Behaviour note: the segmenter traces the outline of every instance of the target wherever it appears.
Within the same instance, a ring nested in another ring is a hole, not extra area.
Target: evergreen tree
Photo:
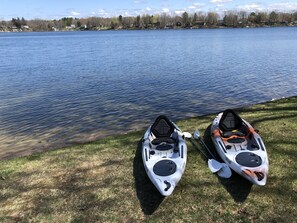
[[[118,21],[120,25],[123,23],[123,18],[121,14],[118,18]]]
[[[20,20],[19,17],[17,19],[13,18],[12,17],[12,21],[11,21],[13,26],[14,26],[19,29],[20,29],[22,25]]]
[[[189,27],[190,26],[190,22],[188,13],[186,12],[185,11],[182,15],[182,20],[184,28],[185,27]]]
[[[140,23],[141,19],[140,15],[139,14],[136,18],[135,26],[136,28],[140,28],[141,22]]]
[[[21,23],[22,26],[27,25],[27,23],[25,19],[24,20],[24,16],[23,18],[22,16]]]
[[[270,24],[273,24],[277,22],[278,18],[278,14],[274,11],[272,11],[269,16],[269,20]]]

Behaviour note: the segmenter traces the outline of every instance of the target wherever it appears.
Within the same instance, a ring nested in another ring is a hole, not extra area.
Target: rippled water
[[[158,114],[166,114],[173,120],[215,112],[228,108],[252,104],[282,97],[297,95],[297,28],[259,28],[253,29],[179,30],[82,32],[20,33],[0,33],[0,158],[37,150],[63,146],[68,144],[92,140],[104,136],[138,129],[148,126]]]

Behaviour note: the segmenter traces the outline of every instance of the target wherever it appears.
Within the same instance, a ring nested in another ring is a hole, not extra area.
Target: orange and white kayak
[[[243,119],[231,109],[228,109],[217,115],[212,124],[211,129],[211,137],[217,151],[222,160],[233,170],[254,184],[259,185],[265,185],[267,180],[269,165],[267,152],[263,141],[258,133],[248,122]]]

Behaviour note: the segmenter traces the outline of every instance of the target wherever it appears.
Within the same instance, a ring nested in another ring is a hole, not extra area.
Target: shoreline
[[[104,141],[119,137],[129,137],[129,135],[138,134],[144,132],[147,127],[142,126],[129,130],[124,133],[117,132],[113,134],[113,133],[104,132],[95,134],[89,133],[91,134],[84,134],[86,135],[83,140],[76,140],[72,142],[56,143],[49,145],[39,143],[43,139],[37,139],[38,143],[34,144],[42,144],[38,146],[34,146],[28,149],[17,151],[19,150],[6,152],[3,154],[0,153],[0,161],[5,160],[10,160],[15,158],[22,157],[30,156],[36,154],[42,154],[46,152],[57,150],[61,150],[66,149],[72,147],[95,143],[96,142],[102,140]],[[271,103],[276,103],[281,102],[284,100],[288,100],[292,99],[297,98],[297,96],[291,96],[289,97],[285,97],[277,99],[273,99],[269,101],[262,102],[245,106],[232,108],[233,109],[239,112],[241,112],[251,107],[263,105]],[[210,116],[214,116],[218,113],[211,113],[207,114],[174,120],[177,123],[186,122],[184,123],[190,122],[193,120],[198,120]],[[186,126],[180,128],[187,132]]]
[[[91,29],[87,30],[73,29],[52,30],[19,30],[15,31],[11,30],[7,31],[8,30],[0,30],[0,33],[29,33],[48,32],[52,33],[59,32],[94,32],[115,31],[140,31],[161,30],[200,30],[227,29],[248,29],[269,28],[292,28],[297,27],[297,23],[293,25],[289,25],[269,26],[256,26],[236,27],[219,26],[213,27],[200,27],[180,28],[154,28],[134,29]]]

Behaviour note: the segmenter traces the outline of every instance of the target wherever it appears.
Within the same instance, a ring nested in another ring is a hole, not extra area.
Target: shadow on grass
[[[100,209],[102,211],[113,206],[114,201],[109,198],[102,200],[98,200],[96,193],[96,189],[101,188],[94,185],[88,186],[79,184],[86,178],[82,177],[91,169],[84,169],[78,168],[63,174],[62,176],[52,177],[53,181],[53,185],[29,183],[24,179],[28,179],[33,176],[40,175],[39,171],[29,172],[22,172],[18,173],[19,177],[15,176],[13,180],[8,178],[8,183],[13,191],[13,193],[8,194],[2,198],[0,198],[0,203],[4,203],[15,197],[18,203],[18,205],[13,216],[9,214],[2,216],[4,221],[7,220],[13,222],[26,222],[30,219],[38,219],[39,217],[43,218],[44,216],[57,215],[61,211],[56,207],[64,207],[63,212],[70,216],[75,220],[79,219],[79,222],[84,222],[91,219],[95,221],[102,221],[101,217],[97,215],[90,215],[91,211]],[[30,192],[30,196],[24,196],[22,195]],[[52,190],[57,191],[53,194]],[[4,188],[8,187],[6,184]],[[2,190],[1,185],[0,188]]]
[[[232,175],[229,179],[222,178],[218,176],[219,181],[231,196],[235,202],[238,202],[243,203],[247,198],[251,190],[251,188],[253,184],[233,171],[232,170]],[[209,125],[205,131],[204,134],[204,142],[215,156],[218,161],[223,162],[219,156],[212,142],[211,137],[211,125]]]
[[[135,186],[138,199],[139,199],[142,210],[145,215],[152,215],[158,208],[164,199],[164,196],[162,196],[150,180],[147,175],[142,161],[142,141],[141,139],[138,143],[134,159],[133,166],[133,173],[135,180]]]

